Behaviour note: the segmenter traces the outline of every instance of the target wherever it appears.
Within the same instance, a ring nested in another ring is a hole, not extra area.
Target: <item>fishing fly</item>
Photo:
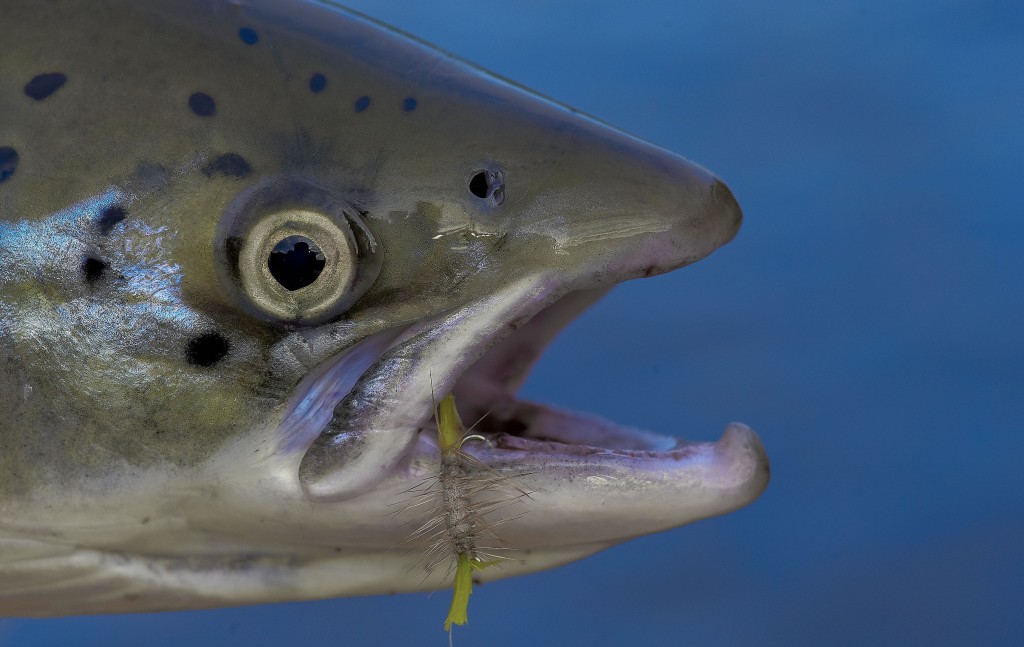
[[[475,572],[500,565],[507,558],[501,555],[507,548],[495,532],[495,527],[518,517],[514,516],[492,521],[485,519],[486,514],[529,497],[529,493],[509,483],[513,477],[500,474],[464,450],[465,444],[473,442],[487,442],[484,436],[466,430],[458,413],[454,396],[448,393],[435,407],[440,459],[439,471],[416,496],[424,498],[413,506],[429,501],[433,504],[429,519],[413,532],[412,539],[433,541],[426,552],[426,569],[428,573],[445,562],[449,564],[448,575],[453,574],[453,596],[443,628],[451,635],[453,625],[465,625],[468,621],[468,606]]]

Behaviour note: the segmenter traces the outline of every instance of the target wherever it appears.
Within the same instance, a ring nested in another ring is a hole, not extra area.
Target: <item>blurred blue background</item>
[[[773,481],[762,499],[738,513],[631,542],[560,570],[483,586],[473,598],[470,625],[456,631],[456,645],[1024,645],[1024,260],[1024,2],[788,2],[523,1],[508,3],[351,0],[353,7],[693,159],[725,177],[745,208],[746,222],[737,240],[705,261],[676,273],[622,286],[567,330],[549,351],[524,389],[528,396],[607,415],[611,419],[695,439],[714,439],[731,419],[745,421],[760,432],[773,463]],[[6,645],[446,645],[441,625],[450,597],[443,593],[325,601],[190,613],[0,622],[0,642]]]

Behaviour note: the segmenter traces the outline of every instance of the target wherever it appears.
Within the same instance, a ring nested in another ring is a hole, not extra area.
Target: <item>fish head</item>
[[[62,84],[40,100],[28,91],[5,107],[17,129],[0,133],[0,299],[0,483],[0,612],[30,615],[184,608],[433,588],[443,580],[444,569],[416,564],[445,534],[434,488],[442,465],[433,418],[439,396],[453,392],[465,419],[478,421],[464,447],[481,486],[473,495],[480,530],[507,565],[481,573],[483,579],[540,570],[591,554],[626,539],[734,510],[754,500],[767,485],[767,458],[754,432],[734,423],[717,443],[692,443],[517,398],[516,391],[553,336],[615,284],[676,269],[702,258],[737,234],[742,214],[729,189],[711,173],[677,156],[354,14],[314,3],[175,5],[143,2],[114,14],[68,5],[44,16],[15,5],[11,48],[32,53],[31,35],[64,23],[115,20],[125,41],[105,59],[96,59],[88,29],[62,43]],[[29,54],[0,61],[4,78],[38,79]],[[103,75],[113,60],[122,74]]]

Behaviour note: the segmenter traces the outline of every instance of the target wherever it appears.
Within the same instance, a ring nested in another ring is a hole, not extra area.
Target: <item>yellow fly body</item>
[[[443,455],[460,450],[465,433],[463,424],[456,408],[454,395],[449,394],[441,400],[438,406],[436,415],[440,448]]]

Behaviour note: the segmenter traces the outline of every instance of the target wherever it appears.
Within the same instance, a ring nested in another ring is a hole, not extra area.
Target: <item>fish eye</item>
[[[221,257],[218,264],[222,279],[244,307],[258,318],[286,324],[316,324],[339,317],[368,289],[379,272],[380,262],[379,246],[360,212],[352,205],[320,188],[295,179],[255,187],[237,198],[218,229],[217,248]]]
[[[505,199],[504,172],[497,168],[487,168],[475,171],[469,182],[470,193],[490,205],[496,207],[502,205]]]

